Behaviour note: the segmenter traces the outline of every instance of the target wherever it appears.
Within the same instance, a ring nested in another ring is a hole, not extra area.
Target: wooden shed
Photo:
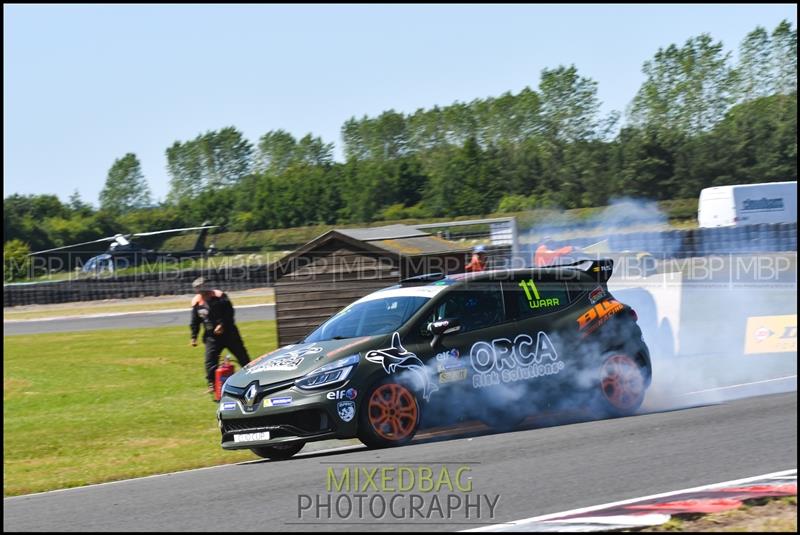
[[[378,289],[398,283],[401,279],[432,272],[460,272],[468,260],[469,248],[434,236],[407,225],[391,225],[381,227],[353,229],[334,229],[318,237],[277,262],[272,267],[275,284],[276,316],[279,346],[295,343],[309,333],[330,316],[355,300]]]

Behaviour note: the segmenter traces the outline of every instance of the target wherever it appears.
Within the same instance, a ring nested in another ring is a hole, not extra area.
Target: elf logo
[[[326,397],[330,400],[354,400],[357,396],[357,390],[354,388],[350,388],[346,390],[332,391],[327,393]]]

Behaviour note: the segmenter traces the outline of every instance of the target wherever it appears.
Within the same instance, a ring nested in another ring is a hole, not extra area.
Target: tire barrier
[[[797,222],[776,224],[763,224],[731,227],[702,228],[682,230],[622,233],[603,236],[572,238],[565,240],[554,240],[551,248],[558,248],[568,245],[580,248],[594,244],[603,239],[607,239],[609,252],[647,252],[660,258],[682,258],[720,254],[743,253],[782,252],[797,251]],[[527,244],[521,252],[532,255],[538,244]]]
[[[272,276],[266,265],[244,268],[233,268],[221,270],[207,269],[184,270],[165,273],[150,273],[121,276],[104,275],[96,278],[38,283],[4,284],[3,307],[36,304],[51,304],[68,302],[155,296],[189,294],[193,293],[192,282],[198,277],[202,276],[213,283],[224,287],[225,291],[233,291],[272,286]]]

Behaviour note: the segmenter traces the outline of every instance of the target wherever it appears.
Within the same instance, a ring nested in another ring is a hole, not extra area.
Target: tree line
[[[538,88],[404,113],[388,110],[375,117],[351,117],[341,128],[344,162],[334,161],[332,144],[310,134],[298,139],[284,130],[268,131],[254,145],[233,126],[203,133],[190,140],[174,142],[165,152],[171,190],[164,201],[155,205],[137,157],[130,152],[111,165],[97,210],[83,201],[76,191],[66,204],[53,195],[13,195],[4,199],[4,243],[17,239],[35,250],[89,240],[123,231],[139,231],[195,225],[208,220],[236,231],[299,226],[520,211],[540,207],[573,208],[604,205],[613,197],[630,196],[656,200],[696,197],[702,188],[717,185],[797,179],[796,29],[785,20],[771,31],[757,26],[739,45],[737,60],[707,33],[658,50],[643,66],[645,79],[626,111],[601,114],[596,81],[580,74],[574,65],[542,70]]]

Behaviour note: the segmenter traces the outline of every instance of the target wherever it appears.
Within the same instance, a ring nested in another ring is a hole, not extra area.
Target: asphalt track
[[[53,319],[14,321],[4,321],[3,330],[5,335],[39,334],[44,333],[85,331],[92,330],[180,326],[187,326],[189,322],[189,308],[185,310],[175,310],[110,314],[87,317],[71,317]],[[235,317],[237,322],[275,319],[275,304],[267,305],[248,305],[236,307]]]
[[[722,404],[601,421],[579,423],[498,434],[464,434],[439,441],[420,441],[402,448],[372,451],[361,448],[303,455],[284,462],[259,461],[41,494],[4,499],[4,530],[37,531],[206,531],[371,530],[458,530],[762,474],[797,467],[797,393],[793,392],[738,400]],[[313,513],[298,514],[299,495],[326,495],[326,473],[328,468],[412,465],[428,465],[438,471],[444,462],[470,466],[474,495],[501,495],[491,519],[484,508],[481,520],[455,515],[452,520],[395,520],[390,516],[370,517],[356,524],[327,519],[323,508],[319,517]]]

